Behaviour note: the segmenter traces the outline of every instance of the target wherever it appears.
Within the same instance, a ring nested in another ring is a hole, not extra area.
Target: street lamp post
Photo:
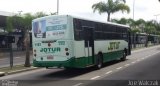
[[[157,18],[160,14],[153,15],[156,17],[157,24],[158,22]]]
[[[21,9],[19,12],[18,10],[18,15],[20,16],[23,11]]]
[[[134,14],[135,4],[135,0],[133,0],[133,21],[134,19]]]

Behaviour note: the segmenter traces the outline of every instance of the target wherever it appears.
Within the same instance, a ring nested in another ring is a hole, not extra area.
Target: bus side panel
[[[117,59],[122,57],[123,53],[123,52],[125,48],[128,49],[128,43],[126,41],[122,40],[115,40],[111,41],[113,40],[107,40],[109,41],[105,40],[107,41],[102,40],[104,41],[95,41],[95,54],[99,54],[97,53],[102,52],[103,54],[103,62],[105,62]]]
[[[87,49],[85,49],[85,47],[84,47],[84,41],[76,41],[74,43],[75,46],[74,46],[74,54],[76,59],[76,64],[77,64],[77,66],[79,66],[79,67],[86,67],[89,64],[91,63],[92,59],[91,59],[91,52],[90,52],[90,54],[88,55],[88,53],[86,52],[87,51]],[[90,51],[91,51],[91,48]],[[89,56],[90,55],[90,56]]]

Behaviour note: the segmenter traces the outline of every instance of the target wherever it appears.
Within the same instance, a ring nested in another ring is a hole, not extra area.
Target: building
[[[6,21],[8,16],[12,16],[16,14],[10,12],[0,11],[0,49],[2,49],[0,50],[5,49],[9,47],[7,41],[6,43],[7,35],[7,31],[5,30],[6,26]],[[17,49],[17,43],[20,37],[21,39],[22,35],[19,31],[19,34],[18,32],[14,32],[10,34],[13,35],[14,39],[15,37],[13,44],[12,42],[12,47],[13,49]]]

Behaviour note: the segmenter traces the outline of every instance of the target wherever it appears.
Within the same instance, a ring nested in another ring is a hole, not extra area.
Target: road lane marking
[[[104,74],[109,74],[113,72],[114,71],[109,71]]]
[[[130,65],[131,64],[127,64],[125,65],[126,67]]]
[[[141,61],[139,60],[138,58],[137,62]]]
[[[79,86],[83,84],[84,83],[80,83],[73,85],[74,86]]]
[[[119,67],[115,69],[119,69],[118,70],[123,68],[124,67]]]
[[[21,58],[19,57],[14,57],[17,58]]]
[[[96,76],[92,78],[90,79],[93,80],[99,78],[101,76]]]
[[[143,57],[146,58],[150,57],[158,53],[160,53],[160,52],[155,52],[157,53],[154,53],[150,55]]]
[[[133,64],[137,62],[134,62],[136,61],[132,62]]]
[[[4,60],[5,59],[0,59],[0,61]]]
[[[139,61],[142,61],[142,59],[139,59]]]
[[[5,59],[0,59],[0,61],[7,60],[7,58],[3,58]],[[18,58],[22,58],[20,57],[12,57],[18,59]]]
[[[146,59],[148,57],[143,57]]]

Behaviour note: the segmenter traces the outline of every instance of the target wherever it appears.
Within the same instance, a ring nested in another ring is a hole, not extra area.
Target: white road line
[[[139,61],[142,61],[142,59],[139,59]]]
[[[123,68],[124,67],[119,67],[115,69],[119,69],[118,70]]]
[[[132,62],[133,64],[137,62],[134,62],[136,61]]]
[[[143,61],[145,58],[142,58]]]
[[[157,53],[154,53],[150,55],[143,57],[146,58],[150,57],[158,53],[160,53],[160,52],[155,52]]]
[[[146,58],[148,57],[143,57]]]
[[[19,57],[14,57],[17,58],[21,58]]]
[[[5,59],[0,59],[0,61],[4,60]]]
[[[114,71],[109,71],[104,74],[107,74],[112,73]]]
[[[0,61],[6,60],[5,57],[4,59],[0,59]],[[12,57],[18,59],[18,58],[22,58],[20,57]]]
[[[127,64],[125,65],[126,67],[130,65],[131,64]]]
[[[142,60],[138,59],[137,62]]]
[[[96,76],[92,78],[90,79],[93,80],[99,78],[101,76]]]
[[[80,83],[73,85],[74,86],[79,86],[83,84],[84,83]]]

